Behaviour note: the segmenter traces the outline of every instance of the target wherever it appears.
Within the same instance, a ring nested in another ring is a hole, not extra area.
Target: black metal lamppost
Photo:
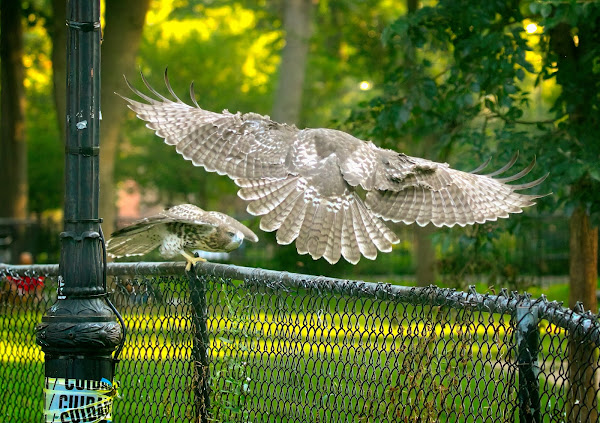
[[[67,4],[67,113],[66,118],[64,230],[61,234],[61,250],[58,300],[47,312],[37,330],[37,341],[45,354],[46,400],[46,422],[53,422],[68,417],[73,421],[93,421],[82,419],[108,415],[106,410],[112,403],[110,388],[113,380],[115,363],[113,353],[122,341],[124,334],[115,309],[107,299],[105,267],[106,261],[103,237],[98,216],[99,182],[100,67],[100,0],[69,0]]]

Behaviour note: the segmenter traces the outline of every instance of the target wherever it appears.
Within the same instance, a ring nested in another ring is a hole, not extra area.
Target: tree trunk
[[[415,224],[413,227],[414,240],[413,249],[416,262],[416,280],[418,286],[427,286],[435,282],[436,274],[436,266],[434,248],[432,238],[435,229],[432,223],[425,227],[421,227]],[[434,137],[429,136],[422,140],[418,149],[416,155],[422,157],[426,157],[431,154],[432,146],[435,141]],[[407,14],[411,14],[417,11],[418,7],[418,0],[406,0]],[[406,55],[405,59],[409,66],[414,59],[415,51],[406,51]]]
[[[27,177],[27,153],[25,133],[25,118],[24,69],[22,61],[23,51],[23,37],[21,0],[1,0],[0,5],[0,135],[0,211],[0,217],[23,219],[27,217],[28,184]]]
[[[597,285],[598,229],[591,226],[590,220],[584,208],[580,206],[574,212],[570,219],[570,293],[569,304],[572,309],[578,302],[582,302],[585,309],[596,313],[598,308],[596,293]],[[594,372],[597,361],[597,356],[594,345],[585,342],[575,336],[571,336],[569,340],[569,386],[567,410],[568,410],[568,422],[591,421],[598,421],[598,411],[595,405],[595,388],[597,384],[597,378]]]
[[[431,223],[424,227],[419,226],[415,223],[413,226],[414,240],[414,254],[416,261],[416,281],[418,286],[427,286],[434,283],[436,278],[436,268],[435,251],[432,236],[436,232],[436,227]],[[435,136],[427,136],[422,139],[417,148],[417,156],[422,157],[432,156],[433,145],[436,141]]]
[[[284,4],[284,28],[286,32],[286,44],[282,51],[278,85],[275,98],[272,115],[274,120],[291,124],[298,124],[302,101],[302,96],[310,38],[312,31],[312,0],[286,0]]]
[[[598,240],[598,228],[592,227],[589,217],[582,207],[578,207],[574,212],[570,219],[570,243],[569,247],[570,251],[570,294],[569,305],[573,308],[578,301],[582,302],[585,309],[596,313],[598,306],[596,294],[598,273],[597,272]]]
[[[123,79],[124,73],[131,79],[137,72],[135,61],[142,35],[144,23],[150,0],[134,0],[124,1],[106,0],[105,18],[106,24],[103,30],[102,63],[101,111],[102,115],[100,147],[100,203],[99,207],[100,217],[104,219],[103,227],[106,237],[110,236],[114,228],[116,217],[116,193],[114,181],[114,168],[121,128],[127,109],[124,102],[113,92],[120,92],[125,93],[127,89]]]

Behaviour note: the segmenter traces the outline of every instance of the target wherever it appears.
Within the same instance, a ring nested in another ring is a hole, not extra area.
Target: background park
[[[187,202],[234,216],[254,230],[262,240],[232,253],[226,261],[239,265],[292,272],[413,285],[465,288],[470,283],[493,294],[504,288],[531,292],[597,313],[600,146],[596,136],[600,115],[600,3],[593,1],[487,1],[289,0],[257,1],[107,0],[102,3],[102,111],[100,167],[100,215],[105,233],[169,205]],[[302,127],[336,127],[383,147],[442,162],[463,170],[472,170],[491,157],[490,170],[500,168],[519,152],[514,169],[523,169],[535,157],[537,161],[529,180],[550,174],[544,183],[528,193],[548,194],[521,215],[472,227],[439,228],[392,225],[402,239],[392,252],[354,265],[342,261],[333,266],[296,253],[294,246],[277,246],[274,235],[258,230],[258,219],[248,214],[230,179],[193,167],[145,127],[113,92],[129,94],[122,75],[140,86],[139,70],[159,91],[166,66],[174,90],[185,100],[191,80],[202,109],[256,112]],[[30,251],[36,263],[58,263],[63,213],[66,53],[64,0],[2,1],[1,6],[1,43],[0,244],[0,262],[17,263],[21,252]],[[213,322],[217,356],[245,357],[248,346],[269,350],[275,343],[252,344],[260,329],[248,330],[249,317],[242,313],[228,323]],[[158,305],[137,318],[135,308],[123,310],[139,330],[138,344],[125,351],[125,363],[140,363],[136,350],[165,341],[155,330],[157,322],[171,322],[181,306],[168,303],[166,309]],[[427,366],[447,370],[451,365],[435,361],[452,346],[466,345],[464,330],[452,328],[448,333],[432,331],[415,348],[429,349],[434,358]],[[165,353],[157,349],[147,351],[159,364],[144,362],[150,372],[189,372],[175,350]],[[462,376],[491,368],[491,376],[503,374],[502,346],[491,341],[477,353],[494,355],[493,361],[462,367]],[[139,393],[141,399],[157,389],[183,396],[186,387],[176,387],[176,379],[151,379]],[[41,368],[41,352],[32,351],[27,362],[10,360],[12,371],[26,378]],[[485,388],[490,414],[506,406],[495,402],[509,382]],[[219,368],[239,373],[232,380],[241,381],[235,399],[244,395],[242,361],[222,361]],[[24,329],[1,348],[3,353],[17,357],[17,345],[28,343]],[[473,332],[485,337],[489,330],[501,333],[510,323],[501,317],[495,324],[477,326]],[[214,297],[222,302],[237,301],[234,307],[245,311],[236,295],[215,289]],[[419,383],[445,388],[444,379],[427,379],[427,369],[420,368]],[[148,415],[166,414],[174,399],[156,397],[159,407]],[[324,375],[317,356],[304,370]],[[29,327],[40,320],[43,309],[31,315],[25,310]],[[368,321],[356,323],[358,341],[362,341]],[[170,336],[168,341],[187,349],[191,341]],[[542,348],[551,355],[554,341],[545,337]],[[331,325],[344,325],[344,319],[333,312]],[[212,398],[232,413],[229,399]],[[461,401],[443,396],[442,403],[453,407]],[[268,358],[275,374],[283,364]],[[416,307],[406,306],[404,316],[417,314]],[[468,393],[471,385],[461,379],[456,382]],[[225,308],[214,307],[215,316],[226,315]],[[162,260],[157,256],[145,256],[139,260]],[[261,315],[276,315],[267,306]],[[389,364],[381,357],[382,372]],[[170,292],[161,281],[164,295]]]
[[[572,304],[579,300],[595,311],[599,158],[596,128],[600,114],[598,107],[599,40],[596,29],[599,5],[592,1],[425,2],[363,1],[233,1],[137,0],[125,2],[105,1],[102,52],[101,209],[104,233],[163,207],[184,202],[231,214],[258,231],[258,219],[248,215],[232,181],[191,166],[142,125],[114,92],[128,94],[122,75],[138,84],[140,69],[154,86],[161,87],[163,71],[168,65],[174,90],[185,100],[189,82],[194,81],[199,104],[207,110],[253,111],[302,127],[327,127],[343,129],[383,147],[450,164],[456,169],[471,170],[490,157],[492,170],[504,165],[514,153],[521,152],[515,170],[538,158],[531,179],[550,172],[549,178],[532,193],[552,193],[522,215],[472,228],[434,229],[395,226],[403,241],[389,254],[380,254],[375,263],[364,259],[355,267],[343,261],[334,266],[295,254],[294,246],[277,246],[273,234],[260,233],[261,243],[231,257],[232,262],[266,268],[338,276],[382,277],[404,275],[423,286],[433,282],[465,287],[467,280],[520,289],[542,284],[550,295],[567,301],[567,277],[573,290]],[[36,263],[57,263],[63,201],[64,121],[56,110],[64,110],[65,74],[65,21],[63,0],[6,2],[3,19],[4,42],[2,100],[1,208],[4,260],[16,263],[21,250],[33,252]],[[11,233],[19,226],[31,227],[25,238]],[[562,286],[547,287],[553,277],[562,276]]]

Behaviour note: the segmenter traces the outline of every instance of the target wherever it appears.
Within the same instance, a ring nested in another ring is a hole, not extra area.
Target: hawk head
[[[238,248],[242,244],[245,237],[240,231],[234,230],[227,230],[225,234],[226,239],[228,242],[224,247],[225,252],[230,252]]]

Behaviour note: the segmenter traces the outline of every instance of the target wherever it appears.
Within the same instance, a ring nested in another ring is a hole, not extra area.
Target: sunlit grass
[[[466,420],[469,415],[488,416],[514,415],[502,398],[515,393],[515,348],[510,316],[473,311],[467,313],[440,307],[403,305],[390,309],[382,302],[365,299],[354,301],[339,299],[316,304],[303,302],[307,292],[289,293],[277,302],[272,298],[261,297],[261,305],[277,305],[276,311],[240,301],[241,306],[230,308],[219,291],[211,291],[208,327],[210,336],[209,353],[215,409],[232,406],[239,413],[251,409],[246,421],[259,421],[262,415],[276,417],[282,422],[304,419],[312,420],[336,418],[356,421],[356,410],[364,410],[365,419],[393,419],[398,402],[415,407],[402,416],[426,412],[432,418],[452,422]],[[130,333],[115,376],[121,383],[121,398],[115,403],[115,415],[121,421],[134,421],[142,416],[149,421],[175,422],[193,420],[193,386],[196,375],[193,352],[194,325],[189,313],[188,300],[174,295],[162,303],[121,307]],[[31,421],[29,417],[42,415],[43,354],[35,342],[35,328],[44,313],[27,311],[25,307],[15,307],[0,317],[0,390],[5,405],[0,421]],[[565,383],[561,368],[567,353],[566,331],[542,321],[539,327],[540,343],[541,387]],[[561,409],[563,398],[552,398],[552,409]],[[564,295],[565,286],[552,286],[556,295]],[[232,364],[243,370],[235,374],[231,369]],[[548,393],[562,388],[547,388]],[[248,314],[243,320],[239,311]]]
[[[326,353],[328,348],[326,344],[310,344],[313,339],[327,339],[333,345],[359,345],[370,337],[388,348],[394,343],[411,336],[452,339],[467,334],[471,337],[505,339],[510,329],[510,316],[505,316],[492,322],[485,316],[485,325],[474,323],[435,324],[432,328],[427,322],[404,322],[400,325],[389,319],[370,319],[364,316],[356,317],[348,315],[322,315],[315,313],[290,313],[287,320],[294,325],[280,323],[270,313],[253,313],[253,337],[258,339],[254,346],[256,354],[272,351],[284,343],[287,347],[307,353],[314,352]],[[193,327],[189,318],[152,313],[124,316],[128,332],[135,335],[135,342],[128,342],[122,352],[123,359],[139,359],[146,358],[152,360],[189,359],[193,341],[190,336],[173,338],[172,333],[193,333]],[[19,328],[3,329],[0,344],[0,356],[3,362],[43,361],[43,354],[39,346],[34,344],[34,325],[41,320],[41,313],[32,313],[26,318],[18,322],[29,322],[29,326],[21,324]],[[231,327],[227,317],[217,314],[207,321],[210,333],[227,334]],[[540,330],[541,337],[547,333],[557,336],[565,336],[565,330],[549,325],[541,325]],[[212,340],[210,347],[214,357],[223,356],[222,336]],[[492,350],[487,343],[472,346],[473,354],[481,352],[486,354]],[[371,332],[373,327],[379,328],[376,333]]]

